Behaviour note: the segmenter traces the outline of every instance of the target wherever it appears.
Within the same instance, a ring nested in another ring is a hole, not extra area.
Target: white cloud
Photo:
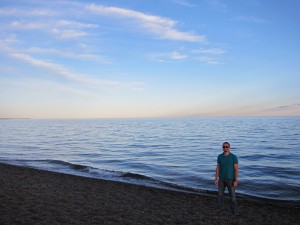
[[[178,60],[187,58],[187,55],[181,54],[175,51],[175,52],[170,53],[170,58],[173,59]]]
[[[21,53],[10,53],[11,56],[18,59],[30,64],[34,66],[45,68],[54,72],[55,72],[60,75],[71,80],[79,82],[87,83],[90,80],[87,80],[80,76],[72,72],[61,65],[49,62],[44,61],[39,59],[36,59],[32,57],[29,55]]]
[[[197,60],[201,62],[204,62],[208,64],[222,64],[218,59],[220,56],[226,52],[224,49],[218,48],[210,48],[206,49],[202,48],[201,49],[193,50],[192,51],[193,54],[197,54],[198,55],[194,58]],[[201,56],[198,56],[199,55]]]
[[[98,24],[84,23],[75,21],[65,20],[59,20],[56,22],[56,26],[63,27],[68,27],[85,28],[96,28],[100,26]]]
[[[95,13],[105,15],[110,15],[128,18],[132,19],[139,23],[141,27],[142,27],[146,30],[156,34],[159,38],[173,40],[181,41],[198,42],[204,42],[206,37],[202,36],[193,34],[192,33],[179,31],[175,29],[175,25],[177,25],[177,22],[173,20],[167,18],[151,15],[146,14],[132,10],[114,7],[108,7],[100,5],[92,4],[85,7],[89,10]]]
[[[199,56],[184,54],[177,51],[162,53],[157,53],[149,54],[149,58],[152,60],[159,62],[171,62],[178,61],[186,59],[190,59],[202,62],[208,64],[222,64],[218,59],[217,55],[223,54],[224,50],[218,49],[203,49],[201,50],[193,50],[192,53],[197,53],[197,54],[201,53],[205,53],[203,55]]]
[[[55,49],[51,48],[51,49],[35,47],[32,47],[28,49],[27,52],[34,53],[45,54],[52,55],[69,58],[74,59],[82,60],[95,61],[101,63],[111,63],[111,61],[107,58],[105,56],[101,56],[101,55],[85,53],[86,54],[79,53],[74,51],[60,50]]]
[[[44,23],[30,22],[26,22],[14,21],[12,22],[7,26],[12,29],[28,30],[41,29],[45,29],[45,25]]]
[[[56,11],[51,10],[42,8],[40,9],[31,9],[33,8],[22,9],[14,7],[8,7],[4,8],[0,8],[0,16],[7,16],[30,17],[46,17],[58,15],[58,12]]]
[[[129,23],[133,21],[137,24],[139,28],[145,32],[149,32],[153,34],[158,38],[180,41],[195,42],[205,42],[205,37],[202,35],[198,35],[191,32],[184,32],[176,29],[177,21],[168,18],[147,14],[141,12],[123,8],[105,6],[94,4],[88,5],[81,3],[68,8],[64,11],[57,9],[47,9],[41,8],[35,9],[31,7],[23,8],[4,8],[0,9],[0,16],[12,17],[15,20],[2,26],[9,29],[30,30],[40,30],[47,31],[63,39],[70,38],[79,38],[88,35],[88,33],[85,29],[97,28],[98,24],[83,23],[81,22],[64,20],[58,18],[64,18],[67,16],[72,16],[72,18],[76,18],[74,12],[79,10],[76,16],[82,17],[84,13],[88,15],[92,12],[99,15],[105,15],[117,17],[121,19],[125,18],[130,19]],[[40,17],[40,20],[37,20],[36,17]],[[14,18],[23,18],[17,20]],[[66,1],[61,4],[66,4]]]
[[[138,19],[145,22],[151,23],[160,24],[163,26],[172,26],[176,25],[177,22],[174,21],[166,18],[151,15],[143,14],[143,13],[132,10],[115,7],[110,7],[93,4],[92,4],[88,6],[87,5],[87,9],[94,12],[102,14],[115,15],[132,18],[134,19]]]
[[[121,82],[108,80],[93,78],[88,78],[90,77],[80,75],[75,72],[72,71],[61,65],[50,62],[49,62],[34,58],[29,55],[21,53],[12,52],[8,53],[13,57],[23,61],[29,64],[37,67],[44,68],[57,74],[71,81],[76,82],[77,82],[91,86],[91,87],[117,89],[135,90],[139,90],[143,89],[141,87],[142,83],[138,82]]]
[[[218,48],[213,48],[209,49],[200,49],[191,51],[194,53],[205,54],[217,54],[217,55],[225,53],[226,51],[222,49]]]
[[[39,30],[51,33],[57,37],[64,39],[74,39],[89,35],[89,33],[85,31],[82,30],[85,29],[92,28],[96,28],[99,26],[96,24],[82,23],[74,21],[52,19],[52,20],[48,21],[40,22],[13,21],[7,25],[5,27],[9,29],[18,30]]]
[[[65,39],[74,39],[79,38],[85,36],[89,35],[88,34],[87,32],[77,30],[69,29],[63,30],[65,29],[61,29],[53,28],[55,29],[51,29],[50,32],[51,33],[60,38]]]
[[[184,0],[172,0],[176,3],[184,6],[191,7],[196,7],[196,5],[189,2],[190,1]]]
[[[149,56],[152,60],[160,62],[166,62],[182,60],[188,58],[188,56],[184,54],[182,54],[176,51],[172,51],[174,52],[161,53],[157,53],[149,54]]]

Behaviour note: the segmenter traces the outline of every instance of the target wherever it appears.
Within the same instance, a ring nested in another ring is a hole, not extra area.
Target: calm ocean
[[[0,162],[96,178],[107,179],[185,191],[205,192],[216,191],[214,180],[217,155],[223,152],[221,148],[223,141],[229,141],[232,147],[231,151],[239,157],[239,185],[237,189],[238,194],[278,200],[300,201],[300,117],[233,117],[231,118],[192,118],[148,119],[93,119],[39,120],[35,119],[21,120],[0,120]]]

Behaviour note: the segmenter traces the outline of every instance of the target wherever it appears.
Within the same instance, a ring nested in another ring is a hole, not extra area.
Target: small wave
[[[91,167],[89,166],[87,166],[79,164],[75,164],[60,160],[35,160],[38,162],[43,162],[47,163],[60,165],[68,167],[71,169],[78,171],[89,171]]]
[[[90,168],[88,166],[78,165],[73,165],[72,168],[76,170],[86,170]]]
[[[55,171],[59,169],[69,169],[77,171],[89,171],[91,167],[83,165],[77,164],[75,164],[68,162],[60,160],[34,160],[21,159],[17,160],[1,159],[1,161],[6,163],[20,166],[31,167],[39,169],[51,170]]]
[[[165,182],[140,174],[128,172],[106,170],[78,164],[76,164],[60,160],[23,160],[0,160],[1,161],[10,164],[38,169],[46,170],[56,172],[70,174],[78,176],[88,177],[92,178],[110,180],[140,185],[172,190],[183,192],[204,193],[209,193],[209,191],[199,190],[178,185],[173,183]]]
[[[70,167],[76,170],[85,170],[89,168],[90,167],[78,164],[75,164],[59,160],[45,160],[43,161],[48,162],[53,164],[57,164]]]
[[[129,173],[123,173],[125,174],[121,175],[121,177],[126,178],[130,178],[142,180],[149,180],[154,181],[154,179],[140,174],[131,173],[127,172]]]

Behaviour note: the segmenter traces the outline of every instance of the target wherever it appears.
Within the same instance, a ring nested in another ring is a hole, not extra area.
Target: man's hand
[[[217,179],[215,179],[215,185],[218,186],[218,184],[219,180]]]
[[[234,181],[233,182],[233,187],[237,187],[238,185],[238,181],[236,180]]]

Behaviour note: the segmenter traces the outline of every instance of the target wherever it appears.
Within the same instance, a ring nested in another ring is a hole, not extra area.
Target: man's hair
[[[230,143],[228,142],[224,142],[223,145],[226,144],[230,147]]]

